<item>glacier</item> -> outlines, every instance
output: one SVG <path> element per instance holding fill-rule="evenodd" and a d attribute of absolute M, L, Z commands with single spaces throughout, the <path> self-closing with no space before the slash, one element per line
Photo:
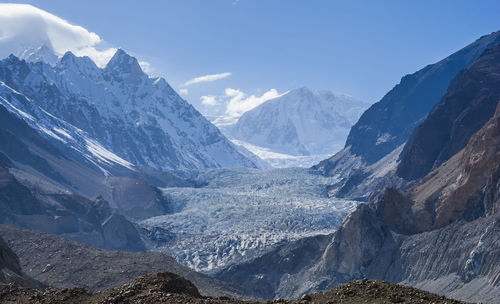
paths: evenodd
<path fill-rule="evenodd" d="M 360 202 L 329 197 L 327 193 L 327 186 L 335 182 L 334 178 L 325 177 L 312 170 L 304 168 L 291 168 L 260 170 L 240 168 L 242 169 L 215 169 L 191 170 L 175 172 L 180 176 L 194 182 L 195 187 L 173 187 L 161 189 L 170 209 L 170 214 L 150 218 L 139 222 L 149 250 L 162 252 L 174 257 L 181 263 L 200 272 L 210 273 L 251 259 L 266 253 L 280 244 L 308 236 L 333 233 L 345 217 Z"/>

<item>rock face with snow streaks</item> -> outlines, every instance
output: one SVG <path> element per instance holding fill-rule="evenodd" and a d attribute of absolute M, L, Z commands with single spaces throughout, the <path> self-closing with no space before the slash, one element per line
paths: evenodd
<path fill-rule="evenodd" d="M 232 144 L 217 129 L 173 90 L 163 78 L 152 78 L 143 72 L 136 59 L 119 49 L 104 69 L 97 67 L 93 61 L 87 57 L 77 57 L 68 51 L 54 66 L 41 62 L 27 62 L 12 56 L 0 62 L 1 102 L 3 106 L 28 122 L 31 126 L 50 137 L 80 152 L 102 169 L 108 171 L 109 166 L 149 166 L 161 170 L 195 168 L 220 167 L 255 167 L 254 163 L 238 152 Z"/>

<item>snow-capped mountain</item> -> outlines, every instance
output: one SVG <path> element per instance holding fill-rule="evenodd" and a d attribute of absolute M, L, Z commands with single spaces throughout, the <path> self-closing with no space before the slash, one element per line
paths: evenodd
<path fill-rule="evenodd" d="M 276 165 L 277 160 L 289 156 L 300 157 L 317 161 L 317 155 L 330 155 L 342 149 L 350 129 L 356 122 L 362 113 L 369 105 L 350 96 L 327 91 L 314 92 L 304 87 L 289 92 L 276 98 L 269 100 L 257 107 L 243 114 L 234 125 L 222 127 L 223 131 L 237 143 L 242 145 L 263 158 L 271 161 Z"/>
<path fill-rule="evenodd" d="M 105 68 L 99 68 L 89 57 L 77 57 L 69 51 L 53 66 L 44 62 L 46 58 L 54 58 L 47 55 L 47 49 L 42 47 L 37 50 L 24 52 L 29 62 L 12 56 L 0 62 L 0 79 L 2 86 L 0 93 L 2 104 L 44 134 L 75 149 L 93 157 L 102 163 L 116 162 L 124 165 L 148 166 L 163 170 L 194 168 L 225 167 L 256 167 L 255 163 L 239 152 L 232 143 L 223 136 L 220 131 L 177 94 L 163 78 L 152 78 L 143 72 L 137 60 L 121 50 L 117 51 Z"/>

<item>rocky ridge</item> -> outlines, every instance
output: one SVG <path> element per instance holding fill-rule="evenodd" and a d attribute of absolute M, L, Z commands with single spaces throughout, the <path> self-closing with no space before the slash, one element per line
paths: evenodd
<path fill-rule="evenodd" d="M 18 302 L 29 303 L 115 303 L 171 303 L 242 304 L 257 304 L 263 302 L 234 300 L 226 297 L 212 298 L 200 296 L 195 286 L 190 282 L 174 274 L 168 273 L 158 273 L 140 277 L 133 281 L 117 288 L 99 293 L 93 293 L 83 289 L 66 289 L 62 290 L 50 289 L 43 291 L 37 291 L 12 285 L 0 285 L 0 303 L 14 303 Z M 313 303 L 323 304 L 330 303 L 361 304 L 368 303 L 385 304 L 398 303 L 421 304 L 457 304 L 461 302 L 412 288 L 373 280 L 354 281 L 326 292 L 307 294 L 296 300 L 285 300 L 281 299 L 271 302 L 276 303 L 302 304 Z"/>

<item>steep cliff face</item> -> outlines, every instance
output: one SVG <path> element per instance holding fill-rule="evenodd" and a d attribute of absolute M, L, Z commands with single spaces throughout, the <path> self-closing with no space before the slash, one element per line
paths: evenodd
<path fill-rule="evenodd" d="M 360 156 L 370 164 L 378 160 L 392 151 L 407 140 L 415 127 L 422 121 L 429 112 L 440 100 L 445 93 L 451 81 L 460 71 L 479 57 L 486 48 L 496 45 L 500 42 L 500 31 L 480 38 L 468 46 L 446 58 L 434 64 L 430 65 L 415 73 L 402 78 L 401 82 L 382 98 L 365 112 L 351 130 L 346 142 L 346 147 L 351 146 L 351 152 Z"/>
<path fill-rule="evenodd" d="M 412 136 L 413 130 L 421 124 L 429 113 L 445 94 L 451 82 L 459 72 L 472 63 L 488 48 L 500 44 L 500 32 L 496 32 L 479 39 L 461 50 L 434 64 L 427 66 L 414 74 L 403 77 L 401 83 L 397 85 L 380 100 L 363 113 L 358 122 L 352 127 L 346 142 L 345 148 L 330 158 L 321 162 L 313 168 L 326 175 L 339 177 L 342 181 L 333 187 L 332 195 L 340 196 L 348 198 L 360 198 L 367 199 L 384 187 L 400 187 L 405 184 L 401 177 L 408 179 L 409 174 L 395 174 L 400 160 L 401 149 Z M 468 136 L 477 131 L 487 120 L 490 116 L 480 116 L 477 123 L 465 120 L 461 122 L 469 125 L 471 132 Z M 458 145 L 450 145 L 446 153 L 448 158 L 465 146 L 467 139 Z M 393 159 L 384 165 L 390 170 L 376 172 L 371 167 L 388 159 Z M 421 177 L 432 169 L 433 162 L 427 166 L 415 166 L 417 170 L 424 168 L 417 176 Z M 473 117 L 479 113 L 473 112 L 468 118 Z"/>
<path fill-rule="evenodd" d="M 439 228 L 462 219 L 470 221 L 481 217 L 497 215 L 499 208 L 498 189 L 498 181 L 500 157 L 499 145 L 500 141 L 500 103 L 495 114 L 484 127 L 471 137 L 466 147 L 441 166 L 432 172 L 409 191 L 410 198 L 414 201 L 413 212 L 419 216 L 418 225 L 414 228 L 418 231 L 431 230 L 435 228 Z"/>
<path fill-rule="evenodd" d="M 417 129 L 402 154 L 401 161 L 397 170 L 398 175 L 408 180 L 419 179 L 464 148 L 469 138 L 483 126 L 491 117 L 500 98 L 500 47 L 494 47 L 487 50 L 472 64 L 459 73 L 450 85 L 446 94 L 438 105 L 434 108 L 426 119 Z"/>

